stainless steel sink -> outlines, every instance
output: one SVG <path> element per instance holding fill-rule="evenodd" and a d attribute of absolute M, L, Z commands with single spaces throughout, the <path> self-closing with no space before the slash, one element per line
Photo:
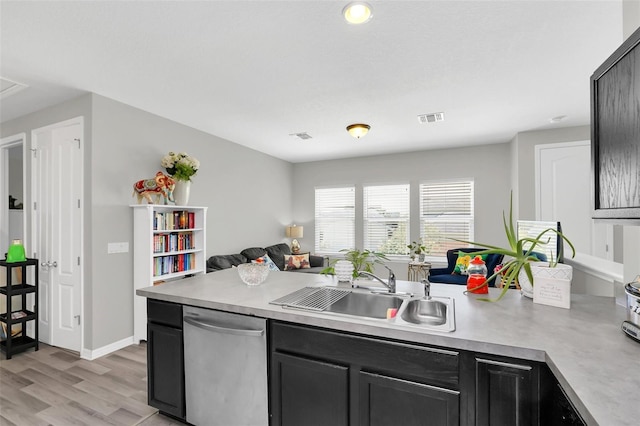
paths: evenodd
<path fill-rule="evenodd" d="M 397 325 L 404 325 L 437 331 L 451 332 L 455 330 L 455 322 L 454 299 L 445 297 L 419 298 L 388 293 L 371 293 L 328 287 L 306 287 L 271 302 L 284 308 L 300 309 L 310 311 L 353 316 L 357 317 L 384 320 Z M 396 316 L 387 320 L 387 312 L 389 308 L 397 309 Z"/>
<path fill-rule="evenodd" d="M 401 314 L 401 318 L 406 321 L 415 324 L 419 324 L 440 325 L 445 323 L 447 319 L 447 304 L 434 299 L 419 299 L 409 301 L 406 308 Z"/>
<path fill-rule="evenodd" d="M 405 299 L 396 296 L 376 294 L 352 292 L 339 300 L 331 304 L 325 311 L 336 313 L 362 317 L 387 319 L 387 310 L 391 308 L 399 309 Z"/>
<path fill-rule="evenodd" d="M 433 297 L 429 298 L 415 298 L 406 301 L 398 312 L 395 320 L 396 324 L 403 324 L 414 325 L 418 327 L 436 331 L 443 331 L 450 332 L 455 330 L 455 318 L 454 299 L 446 297 Z"/>

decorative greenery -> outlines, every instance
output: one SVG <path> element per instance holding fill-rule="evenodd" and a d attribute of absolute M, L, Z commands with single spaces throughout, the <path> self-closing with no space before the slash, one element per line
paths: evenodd
<path fill-rule="evenodd" d="M 161 159 L 161 164 L 166 170 L 175 180 L 186 181 L 190 181 L 192 176 L 196 174 L 200 166 L 199 161 L 194 157 L 189 156 L 188 154 L 183 152 L 177 154 L 173 152 L 170 152 Z"/>
<path fill-rule="evenodd" d="M 388 260 L 385 254 L 371 251 L 366 249 L 361 251 L 358 249 L 344 249 L 339 252 L 345 252 L 344 260 L 351 261 L 354 266 L 353 277 L 357 279 L 359 271 L 364 271 L 369 273 L 373 273 L 373 268 L 374 264 L 383 264 L 382 260 Z M 322 274 L 335 274 L 335 270 L 334 266 L 337 261 L 343 259 L 335 259 L 330 262 L 330 266 L 321 271 Z"/>
<path fill-rule="evenodd" d="M 417 241 L 418 242 L 414 241 L 406 247 L 410 250 L 410 252 L 416 255 L 424 254 L 428 254 L 430 252 L 429 251 L 426 246 L 422 241 L 422 238 Z"/>
<path fill-rule="evenodd" d="M 511 194 L 510 204 L 509 219 L 508 223 L 503 211 L 503 220 L 505 232 L 509 245 L 508 249 L 482 243 L 457 240 L 455 240 L 477 246 L 483 247 L 488 249 L 469 254 L 472 256 L 487 254 L 500 254 L 508 258 L 501 268 L 488 277 L 484 284 L 478 288 L 488 285 L 489 281 L 498 275 L 502 275 L 503 287 L 498 299 L 478 299 L 486 301 L 498 301 L 505 295 L 511 284 L 515 283 L 521 270 L 524 270 L 529 280 L 533 284 L 533 277 L 531 269 L 531 262 L 535 262 L 540 260 L 535 256 L 535 250 L 537 246 L 547 244 L 550 239 L 544 237 L 549 233 L 554 233 L 568 243 L 572 251 L 572 257 L 575 257 L 575 249 L 572 243 L 560 232 L 553 228 L 548 228 L 539 233 L 536 238 L 525 238 L 517 239 L 517 234 L 513 219 L 513 194 Z M 550 267 L 556 267 L 558 259 L 551 259 Z"/>

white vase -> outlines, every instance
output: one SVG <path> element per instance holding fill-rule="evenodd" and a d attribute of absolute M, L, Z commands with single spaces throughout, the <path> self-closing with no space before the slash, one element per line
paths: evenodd
<path fill-rule="evenodd" d="M 191 181 L 184 181 L 176 180 L 175 187 L 173 193 L 173 197 L 176 205 L 180 206 L 184 206 L 188 205 L 189 200 L 190 192 Z"/>
<path fill-rule="evenodd" d="M 353 273 L 354 267 L 352 262 L 344 260 L 338 260 L 334 266 L 335 275 L 338 279 L 338 281 L 343 282 L 352 282 L 353 278 Z"/>
<path fill-rule="evenodd" d="M 554 267 L 550 267 L 548 262 L 534 262 L 530 264 L 531 266 L 531 270 L 535 283 L 536 277 L 548 278 L 571 281 L 572 277 L 572 267 L 568 265 L 559 263 Z M 534 291 L 532 283 L 529 280 L 524 269 L 519 272 L 518 278 L 518 282 L 521 288 L 521 293 L 528 298 L 534 298 Z"/>

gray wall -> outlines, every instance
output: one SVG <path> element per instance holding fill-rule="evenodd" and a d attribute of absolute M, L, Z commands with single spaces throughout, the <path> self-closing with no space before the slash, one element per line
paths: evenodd
<path fill-rule="evenodd" d="M 21 146 L 14 146 L 8 149 L 9 156 L 8 175 L 9 183 L 8 181 L 9 195 L 10 195 L 17 199 L 16 204 L 24 203 L 23 184 L 23 147 Z"/>
<path fill-rule="evenodd" d="M 506 244 L 502 222 L 502 212 L 508 209 L 511 186 L 510 151 L 510 144 L 494 144 L 474 147 L 426 151 L 294 164 L 293 178 L 293 216 L 296 223 L 305 227 L 304 236 L 300 241 L 304 251 L 313 250 L 315 242 L 314 213 L 314 187 L 356 184 L 357 194 L 361 194 L 362 185 L 369 184 L 400 183 L 410 183 L 412 188 L 411 223 L 412 240 L 418 238 L 419 210 L 417 191 L 419 182 L 473 178 L 475 185 L 475 241 L 492 244 Z M 363 242 L 362 230 L 361 199 L 356 195 L 356 246 L 361 249 Z M 393 266 L 399 279 L 406 279 L 406 260 Z M 366 144 L 366 139 L 361 143 Z"/>
<path fill-rule="evenodd" d="M 523 132 L 517 134 L 511 142 L 511 148 L 513 152 L 512 159 L 516 162 L 512 163 L 513 170 L 514 206 L 514 215 L 522 220 L 535 220 L 535 146 L 544 144 L 559 143 L 590 140 L 590 126 L 580 126 L 557 129 Z"/>
<path fill-rule="evenodd" d="M 208 216 L 207 255 L 236 252 L 248 246 L 262 246 L 284 241 L 284 226 L 291 222 L 292 164 L 98 95 L 89 94 L 2 124 L 1 137 L 27 132 L 27 149 L 31 145 L 30 130 L 79 116 L 84 116 L 85 198 L 85 261 L 84 265 L 85 349 L 98 349 L 131 336 L 133 329 L 133 271 L 132 252 L 121 254 L 107 254 L 108 242 L 129 242 L 132 248 L 132 213 L 129 205 L 137 202 L 132 196 L 132 185 L 137 180 L 152 176 L 160 169 L 160 159 L 169 151 L 185 151 L 201 160 L 201 168 L 192 183 L 190 205 L 209 206 Z M 28 188 L 30 184 L 30 169 L 27 161 Z"/>

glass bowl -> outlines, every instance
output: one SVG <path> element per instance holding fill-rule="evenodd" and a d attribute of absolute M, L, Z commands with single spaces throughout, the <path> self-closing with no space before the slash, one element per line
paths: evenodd
<path fill-rule="evenodd" d="M 245 263 L 237 266 L 239 276 L 244 283 L 250 286 L 254 286 L 259 285 L 263 283 L 267 277 L 269 273 L 269 269 L 267 264 L 262 263 Z"/>

